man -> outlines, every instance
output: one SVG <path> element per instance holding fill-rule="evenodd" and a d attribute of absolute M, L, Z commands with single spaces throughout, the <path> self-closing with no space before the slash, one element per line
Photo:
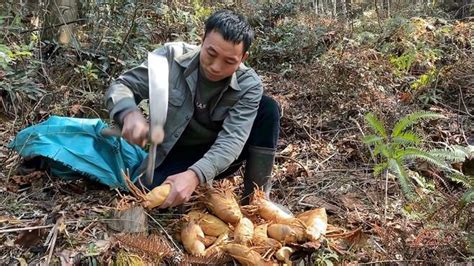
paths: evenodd
<path fill-rule="evenodd" d="M 262 187 L 269 193 L 271 183 L 270 179 L 279 131 L 279 108 L 276 102 L 268 96 L 263 96 L 263 87 L 260 79 L 253 69 L 246 67 L 243 63 L 249 56 L 248 50 L 254 38 L 254 32 L 244 17 L 231 11 L 221 10 L 211 15 L 205 23 L 205 33 L 200 47 L 178 42 L 166 44 L 153 52 L 167 57 L 169 68 L 169 100 L 167 120 L 164 127 L 165 135 L 163 143 L 158 146 L 156 164 L 153 183 L 150 188 L 166 183 L 171 184 L 171 192 L 160 208 L 174 207 L 188 201 L 196 187 L 230 175 L 245 161 L 243 203 L 248 202 L 248 197 L 253 191 L 255 185 Z M 148 71 L 146 62 L 141 65 L 126 72 L 112 83 L 106 94 L 106 104 L 111 116 L 122 128 L 122 136 L 130 142 L 142 146 L 146 144 L 149 125 L 137 107 L 137 103 L 148 97 Z"/>

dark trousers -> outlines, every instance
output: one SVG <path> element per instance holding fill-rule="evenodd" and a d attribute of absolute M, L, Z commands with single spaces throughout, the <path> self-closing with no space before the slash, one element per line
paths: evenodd
<path fill-rule="evenodd" d="M 215 179 L 219 179 L 227 177 L 235 172 L 244 162 L 248 155 L 248 146 L 255 146 L 276 149 L 279 134 L 280 118 L 280 110 L 277 102 L 270 97 L 264 95 L 261 100 L 255 121 L 254 122 L 248 139 L 239 158 L 226 170 L 222 173 L 218 175 Z M 155 170 L 153 184 L 148 188 L 153 188 L 163 183 L 167 177 L 185 171 L 196 162 L 209 150 L 210 146 L 193 146 L 192 148 L 182 149 L 173 148 L 160 166 Z"/>

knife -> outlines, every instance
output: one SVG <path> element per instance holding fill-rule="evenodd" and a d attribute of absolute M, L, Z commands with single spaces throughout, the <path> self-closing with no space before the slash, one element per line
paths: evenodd
<path fill-rule="evenodd" d="M 169 74 L 167 58 L 164 56 L 151 53 L 148 53 L 148 68 L 149 90 L 149 108 L 150 124 L 148 136 L 150 143 L 146 172 L 146 182 L 148 185 L 152 185 L 155 167 L 156 153 L 157 146 L 163 142 L 164 138 L 164 125 L 166 120 L 168 105 L 168 76 Z M 122 135 L 120 129 L 107 127 L 101 130 L 101 134 L 104 136 L 112 136 L 121 137 Z"/>
<path fill-rule="evenodd" d="M 157 146 L 163 142 L 164 138 L 164 127 L 166 120 L 168 105 L 168 78 L 169 74 L 168 63 L 166 56 L 148 53 L 148 67 L 149 89 L 149 112 L 150 118 L 149 139 L 151 144 L 149 150 L 147 167 L 146 172 L 148 186 L 152 184 L 155 167 L 156 153 Z"/>

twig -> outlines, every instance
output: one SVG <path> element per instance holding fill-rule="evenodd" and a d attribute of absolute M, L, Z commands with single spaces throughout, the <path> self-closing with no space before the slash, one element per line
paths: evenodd
<path fill-rule="evenodd" d="M 277 154 L 276 157 L 279 158 L 287 159 L 292 161 L 300 165 L 305 171 L 307 175 L 307 177 L 311 177 L 311 175 L 309 171 L 306 166 L 304 166 L 301 162 L 294 158 L 287 156 Z"/>
<path fill-rule="evenodd" d="M 36 31 L 40 31 L 47 30 L 49 29 L 58 27 L 71 24 L 76 23 L 83 21 L 87 21 L 87 19 L 83 18 L 81 18 L 79 19 L 67 22 L 64 22 L 50 26 L 37 28 L 22 31 L 18 34 L 22 34 Z"/>
<path fill-rule="evenodd" d="M 49 251 L 48 256 L 46 260 L 46 265 L 50 265 L 50 263 L 55 246 L 59 229 L 59 227 L 63 222 L 63 217 L 59 217 L 56 222 L 56 223 L 53 228 L 52 231 L 53 232 L 51 240 L 49 242 L 48 249 Z"/>
<path fill-rule="evenodd" d="M 377 261 L 365 263 L 361 263 L 358 265 L 377 265 L 382 263 L 387 264 L 395 262 L 427 262 L 429 261 L 421 260 L 384 260 L 380 261 Z"/>
<path fill-rule="evenodd" d="M 132 22 L 123 40 L 119 50 L 117 53 L 117 55 L 111 72 L 108 82 L 109 84 L 114 75 L 116 70 L 116 64 L 125 45 L 128 40 L 129 37 L 133 28 L 135 27 L 137 14 L 139 8 L 139 4 L 137 2 L 137 4 L 132 17 Z"/>
<path fill-rule="evenodd" d="M 384 174 L 385 176 L 385 198 L 384 215 L 384 223 L 386 223 L 387 212 L 388 206 L 388 172 L 386 169 Z"/>
<path fill-rule="evenodd" d="M 361 133 L 363 137 L 364 136 L 365 138 L 365 134 L 357 120 L 352 117 L 349 118 L 349 119 L 354 122 Z M 371 148 L 369 146 L 369 150 L 372 158 L 375 163 L 377 163 L 376 159 Z"/>
<path fill-rule="evenodd" d="M 342 169 L 333 169 L 319 170 L 318 173 L 336 172 L 356 172 L 369 171 L 373 169 L 369 168 L 358 168 L 346 169 L 340 168 Z"/>
<path fill-rule="evenodd" d="M 12 232 L 24 231 L 28 231 L 38 229 L 50 228 L 54 226 L 55 225 L 49 224 L 51 225 L 36 226 L 21 228 L 15 228 L 0 230 L 0 234 Z"/>
<path fill-rule="evenodd" d="M 182 249 L 177 245 L 173 239 L 164 228 L 155 218 L 146 212 L 144 213 L 160 227 L 162 231 L 173 244 L 176 249 L 180 251 L 180 253 L 183 253 Z"/>
<path fill-rule="evenodd" d="M 336 153 L 333 154 L 326 158 L 322 161 L 321 162 L 317 162 L 317 166 L 318 165 L 315 170 L 316 171 L 318 171 L 320 166 L 321 168 L 322 166 L 322 165 L 336 155 Z"/>

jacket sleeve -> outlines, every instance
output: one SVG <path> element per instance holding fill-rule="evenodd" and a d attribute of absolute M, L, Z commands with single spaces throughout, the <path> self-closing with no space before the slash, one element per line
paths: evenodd
<path fill-rule="evenodd" d="M 261 84 L 248 90 L 236 104 L 229 110 L 229 115 L 224 119 L 222 131 L 221 129 L 216 140 L 209 150 L 202 158 L 189 168 L 197 174 L 200 180 L 201 184 L 206 183 L 210 183 L 216 176 L 224 171 L 239 157 L 248 138 L 258 111 L 259 104 L 263 93 L 263 89 Z"/>
<path fill-rule="evenodd" d="M 126 114 L 134 110 L 138 110 L 137 105 L 143 100 L 149 98 L 148 79 L 148 62 L 146 61 L 139 66 L 125 72 L 112 82 L 105 95 L 105 103 L 110 115 L 110 118 L 122 125 L 123 119 Z M 165 46 L 154 51 L 154 53 L 166 55 L 167 54 Z"/>

